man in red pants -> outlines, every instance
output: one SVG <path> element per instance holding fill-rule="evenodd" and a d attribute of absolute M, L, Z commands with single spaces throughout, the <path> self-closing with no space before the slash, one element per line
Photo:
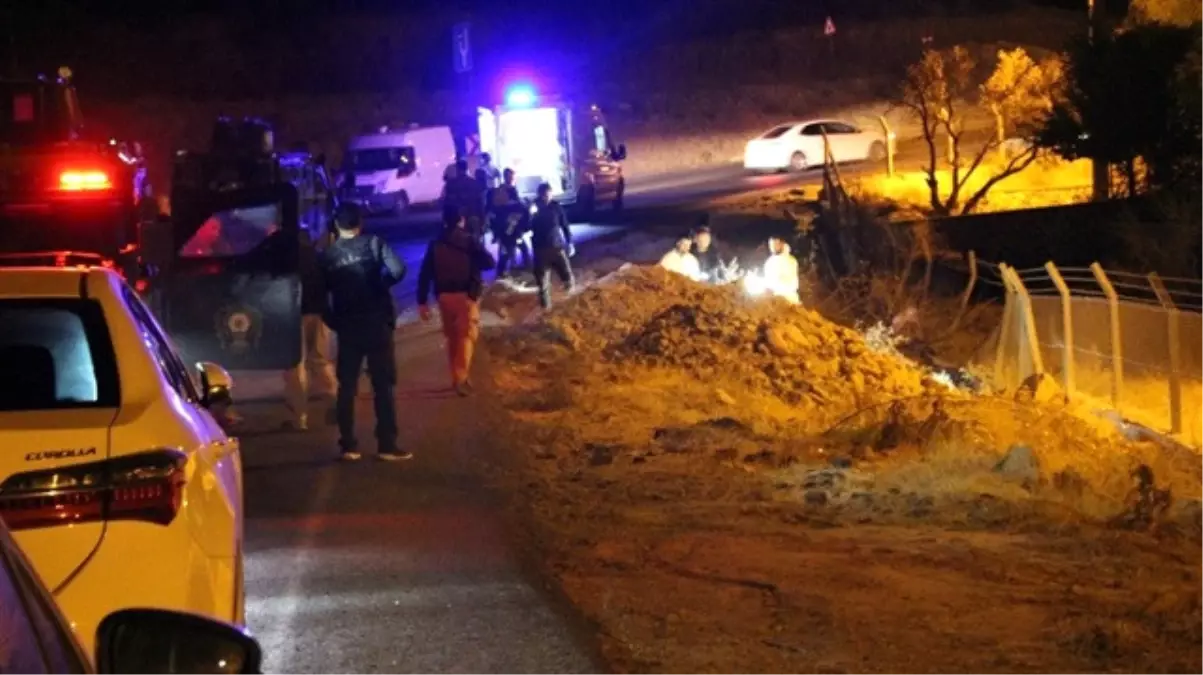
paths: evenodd
<path fill-rule="evenodd" d="M 465 217 L 459 209 L 449 208 L 444 211 L 444 230 L 429 245 L 422 263 L 418 280 L 418 299 L 420 315 L 424 322 L 432 319 L 428 302 L 432 289 L 438 304 L 446 345 L 453 389 L 461 396 L 467 396 L 471 389 L 469 375 L 475 343 L 479 335 L 480 316 L 478 303 L 484 289 L 481 273 L 494 268 L 495 260 L 484 248 L 479 239 L 465 229 Z"/>

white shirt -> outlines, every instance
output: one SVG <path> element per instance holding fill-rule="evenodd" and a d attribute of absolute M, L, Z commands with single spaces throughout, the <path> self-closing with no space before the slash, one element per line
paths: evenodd
<path fill-rule="evenodd" d="M 769 291 L 775 295 L 785 298 L 795 304 L 800 303 L 799 290 L 800 282 L 797 261 L 788 251 L 770 256 L 764 264 L 764 277 Z"/>
<path fill-rule="evenodd" d="M 702 276 L 698 259 L 690 252 L 682 253 L 675 248 L 663 256 L 660 262 L 661 266 L 668 270 L 685 276 L 694 280 L 699 280 Z"/>

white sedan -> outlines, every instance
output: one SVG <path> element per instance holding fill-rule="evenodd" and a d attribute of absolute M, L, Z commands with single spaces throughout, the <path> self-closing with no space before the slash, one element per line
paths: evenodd
<path fill-rule="evenodd" d="M 208 408 L 229 404 L 231 383 L 225 371 L 211 363 L 189 368 L 136 292 L 112 269 L 93 267 L 13 267 L 0 269 L 0 490 L 0 515 L 58 604 L 89 656 L 102 618 L 124 608 L 151 608 L 189 612 L 241 625 L 244 621 L 242 557 L 242 473 L 239 442 L 227 436 Z"/>
<path fill-rule="evenodd" d="M 889 140 L 884 133 L 878 130 L 866 130 L 846 122 L 834 120 L 814 120 L 782 124 L 749 141 L 745 149 L 744 168 L 753 171 L 801 171 L 824 164 L 824 130 L 830 145 L 831 153 L 836 163 L 856 161 L 881 161 L 885 159 Z"/>

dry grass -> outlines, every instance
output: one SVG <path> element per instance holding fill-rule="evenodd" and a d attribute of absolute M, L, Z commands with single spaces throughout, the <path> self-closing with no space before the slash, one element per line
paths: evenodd
<path fill-rule="evenodd" d="M 1035 163 L 1027 169 L 998 183 L 979 206 L 978 213 L 1056 206 L 1084 202 L 1090 198 L 1091 186 L 1091 164 L 1086 160 L 1070 162 L 1053 158 L 1048 158 Z M 921 171 L 906 171 L 893 177 L 873 176 L 854 182 L 850 187 L 851 193 L 864 199 L 894 203 L 902 215 L 929 210 L 931 197 L 926 183 L 927 175 Z M 995 165 L 991 161 L 978 169 L 961 191 L 962 198 L 966 198 L 975 192 L 994 175 Z M 942 170 L 936 173 L 945 198 L 951 188 L 950 171 Z"/>
<path fill-rule="evenodd" d="M 618 305 L 562 303 L 564 315 L 488 336 L 494 394 L 507 411 L 499 433 L 511 437 L 522 468 L 514 483 L 547 555 L 547 570 L 586 616 L 597 623 L 606 657 L 620 672 L 975 671 L 1160 671 L 1196 668 L 1200 658 L 1198 455 L 1183 456 L 1153 444 L 1126 441 L 1102 424 L 1088 424 L 1059 407 L 929 391 L 891 413 L 889 404 L 834 400 L 821 411 L 786 402 L 774 389 L 752 385 L 739 367 L 715 367 L 702 376 L 690 368 L 654 366 L 603 356 L 609 346 L 678 294 L 647 287 L 642 296 L 618 293 Z M 1133 510 L 1132 470 L 1142 464 L 1180 501 L 1148 522 L 1158 536 L 1113 527 L 1114 518 Z M 998 460 L 1016 443 L 1032 448 L 1037 464 L 1027 478 L 994 470 Z M 700 337 L 678 338 L 664 348 L 688 352 Z M 943 417 L 933 420 L 934 400 L 943 400 Z"/>

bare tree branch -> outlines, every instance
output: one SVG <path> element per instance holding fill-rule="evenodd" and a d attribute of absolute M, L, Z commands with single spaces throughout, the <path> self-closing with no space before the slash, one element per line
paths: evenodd
<path fill-rule="evenodd" d="M 991 189 L 1001 181 L 1026 169 L 1036 160 L 1039 154 L 1039 149 L 1032 145 L 1024 153 L 1017 155 L 1010 160 L 1003 170 L 990 178 L 967 200 L 960 214 L 970 214 L 980 203 Z"/>

